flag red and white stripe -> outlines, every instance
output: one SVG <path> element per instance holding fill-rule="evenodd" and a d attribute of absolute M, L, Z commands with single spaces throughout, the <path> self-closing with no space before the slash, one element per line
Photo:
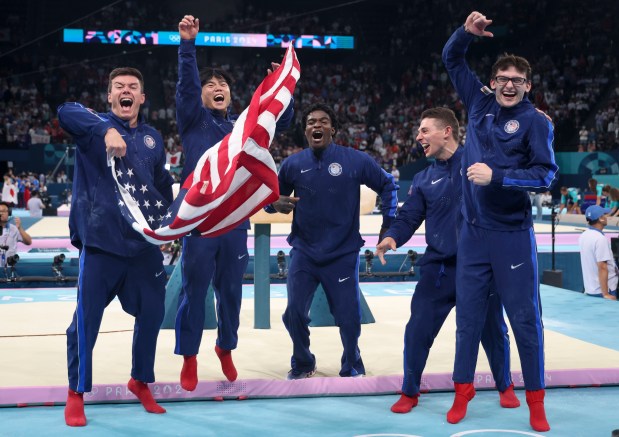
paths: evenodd
<path fill-rule="evenodd" d="M 146 192 L 134 189 L 117 178 L 117 174 L 122 174 L 123 160 L 114 160 L 112 171 L 117 183 L 120 209 L 136 231 L 142 234 L 148 241 L 157 244 L 179 238 L 189 233 L 205 236 L 217 236 L 235 227 L 263 207 L 279 198 L 279 192 L 276 165 L 268 150 L 275 133 L 276 123 L 288 106 L 300 75 L 300 66 L 292 45 L 290 45 L 279 68 L 265 78 L 255 91 L 250 103 L 237 120 L 231 133 L 220 142 L 204 153 L 193 172 L 186 180 L 173 204 L 161 213 L 151 214 L 154 203 L 162 203 L 156 199 L 144 199 Z"/>

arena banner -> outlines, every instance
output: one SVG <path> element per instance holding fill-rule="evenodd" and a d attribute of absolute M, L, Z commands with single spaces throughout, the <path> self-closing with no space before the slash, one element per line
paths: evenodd
<path fill-rule="evenodd" d="M 292 43 L 295 49 L 354 49 L 354 36 L 327 35 L 275 34 L 223 33 L 199 32 L 196 38 L 196 46 L 238 47 L 281 48 L 286 48 Z M 115 29 L 111 30 L 64 29 L 62 42 L 69 43 L 98 44 L 138 45 L 179 45 L 180 41 L 179 31 L 144 31 Z"/>

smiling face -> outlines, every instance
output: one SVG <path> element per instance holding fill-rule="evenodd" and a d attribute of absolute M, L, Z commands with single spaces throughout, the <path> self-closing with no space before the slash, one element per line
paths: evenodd
<path fill-rule="evenodd" d="M 325 111 L 320 110 L 316 110 L 308 113 L 306 120 L 305 135 L 309 145 L 312 149 L 324 148 L 332 142 L 332 138 L 336 131 L 332 124 L 332 121 L 330 117 Z"/>
<path fill-rule="evenodd" d="M 137 126 L 137 121 L 139 113 L 140 107 L 145 101 L 145 95 L 143 92 L 142 87 L 138 78 L 130 75 L 119 75 L 112 79 L 108 93 L 108 103 L 110 103 L 113 113 L 123 120 L 129 120 L 131 128 Z"/>
<path fill-rule="evenodd" d="M 443 126 L 440 119 L 432 118 L 422 118 L 416 139 L 421 145 L 427 158 L 433 157 L 442 160 L 448 159 L 454 153 L 455 147 L 446 147 L 452 142 L 452 131 L 450 126 Z"/>
<path fill-rule="evenodd" d="M 528 93 L 531 89 L 531 82 L 526 77 L 526 73 L 519 71 L 515 66 L 509 66 L 508 68 L 497 71 L 495 76 L 490 81 L 491 88 L 495 91 L 496 101 L 503 107 L 509 108 L 517 105 L 523 98 L 525 93 Z M 513 83 L 512 79 L 519 81 L 524 79 L 524 83 L 518 85 Z"/>
<path fill-rule="evenodd" d="M 202 87 L 202 91 L 201 96 L 203 104 L 206 108 L 217 110 L 225 113 L 231 101 L 231 93 L 229 85 L 223 77 L 212 76 Z"/>

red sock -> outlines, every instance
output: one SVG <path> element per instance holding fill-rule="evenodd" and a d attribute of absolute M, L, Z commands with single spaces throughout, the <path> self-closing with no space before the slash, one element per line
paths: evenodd
<path fill-rule="evenodd" d="M 196 354 L 191 356 L 184 356 L 184 361 L 180 376 L 182 388 L 188 391 L 193 391 L 196 387 L 198 382 L 197 369 L 197 363 Z"/>
<path fill-rule="evenodd" d="M 512 383 L 505 391 L 499 392 L 500 398 L 500 403 L 501 407 L 506 408 L 516 408 L 520 406 L 520 402 L 516 396 L 514 390 L 514 384 Z"/>
<path fill-rule="evenodd" d="M 530 413 L 530 423 L 532 428 L 536 431 L 542 432 L 551 430 L 546 418 L 544 404 L 545 390 L 543 389 L 532 391 L 526 390 L 526 398 Z"/>
<path fill-rule="evenodd" d="M 68 391 L 68 395 L 64 413 L 65 413 L 65 421 L 68 426 L 78 427 L 79 426 L 85 426 L 87 422 L 86 419 L 84 409 L 83 393 L 77 393 L 70 389 Z"/>
<path fill-rule="evenodd" d="M 466 416 L 468 402 L 475 396 L 475 390 L 472 383 L 454 383 L 455 391 L 455 395 L 453 404 L 447 415 L 447 421 L 450 423 L 455 424 L 461 421 Z"/>
<path fill-rule="evenodd" d="M 144 407 L 147 412 L 152 413 L 159 414 L 167 412 L 164 408 L 157 404 L 147 384 L 140 381 L 138 381 L 133 378 L 131 378 L 128 383 L 128 387 L 131 392 L 138 398 Z"/>
<path fill-rule="evenodd" d="M 231 351 L 222 349 L 217 345 L 215 345 L 215 351 L 220 360 L 221 364 L 222 370 L 227 379 L 231 382 L 236 380 L 238 375 L 231 356 Z"/>
<path fill-rule="evenodd" d="M 401 414 L 410 412 L 412 409 L 418 405 L 419 394 L 413 396 L 409 396 L 403 393 L 397 402 L 392 405 L 391 411 L 395 413 L 401 413 Z"/>

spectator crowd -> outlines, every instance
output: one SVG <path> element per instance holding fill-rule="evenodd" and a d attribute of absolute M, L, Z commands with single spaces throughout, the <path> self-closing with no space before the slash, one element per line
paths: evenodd
<path fill-rule="evenodd" d="M 275 139 L 270 149 L 277 163 L 305 147 L 299 117 L 304 107 L 323 100 L 334 108 L 342 127 L 334 139 L 337 143 L 368 152 L 386 171 L 421 158 L 424 152 L 414 143 L 421 111 L 432 106 L 448 106 L 457 114 L 461 126 L 466 126 L 467 115 L 441 64 L 440 51 L 448 36 L 463 19 L 459 14 L 473 6 L 450 0 L 439 0 L 420 8 L 418 2 L 386 2 L 386 7 L 378 7 L 374 1 L 362 2 L 351 8 L 316 8 L 317 13 L 309 13 L 300 5 L 287 4 L 287 12 L 242 2 L 237 12 L 205 20 L 203 31 L 280 33 L 285 34 L 355 35 L 356 50 L 318 51 L 303 48 L 299 53 L 303 73 L 294 96 L 297 118 L 293 128 Z M 613 11 L 602 4 L 587 4 L 574 0 L 526 0 L 516 3 L 482 5 L 488 16 L 495 17 L 494 40 L 475 43 L 468 54 L 473 71 L 488 72 L 499 47 L 527 56 L 533 63 L 531 100 L 554 120 L 557 151 L 619 150 L 619 85 L 617 81 L 617 55 L 612 49 L 618 30 L 612 24 Z M 77 101 L 97 111 L 107 110 L 107 71 L 121 64 L 137 64 L 148 78 L 147 98 L 142 115 L 163 134 L 173 175 L 179 173 L 183 163 L 182 146 L 175 121 L 176 48 L 151 46 L 121 53 L 89 45 L 66 45 L 57 51 L 58 42 L 44 39 L 31 50 L 19 50 L 0 67 L 0 147 L 27 148 L 38 144 L 71 142 L 71 138 L 59 127 L 54 108 L 63 101 Z M 122 23 L 109 7 L 87 16 L 75 26 L 90 29 L 175 29 L 181 16 L 170 4 L 139 5 L 135 0 L 123 1 Z M 207 62 L 228 69 L 235 79 L 232 107 L 239 114 L 248 103 L 254 88 L 265 75 L 267 65 L 281 55 L 281 51 L 232 49 L 238 62 L 231 62 L 208 49 L 200 49 Z M 27 43 L 34 37 L 21 26 L 27 13 L 12 5 L 3 5 L 0 26 L 10 36 L 0 39 L 1 52 Z M 102 56 L 97 60 L 89 60 L 95 51 Z M 526 38 L 517 30 L 527 27 Z M 467 135 L 462 127 L 461 142 Z M 40 54 L 46 48 L 46 57 Z"/>

